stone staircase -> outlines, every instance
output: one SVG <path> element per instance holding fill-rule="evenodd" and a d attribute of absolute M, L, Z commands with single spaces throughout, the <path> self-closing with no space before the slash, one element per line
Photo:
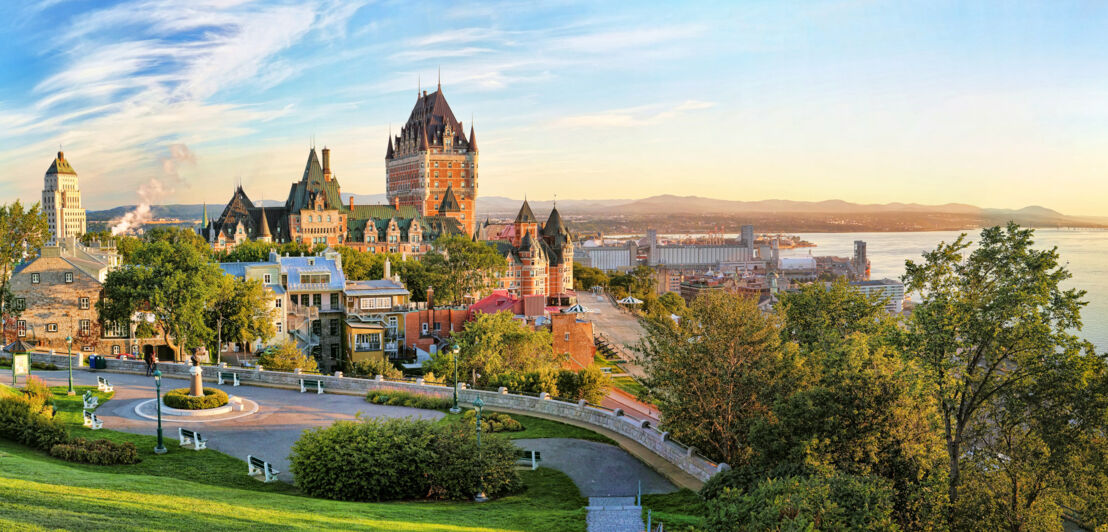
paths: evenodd
<path fill-rule="evenodd" d="M 635 504 L 635 497 L 589 497 L 589 504 L 586 508 L 587 512 L 587 531 L 592 532 L 644 532 L 645 526 L 642 517 L 642 507 Z"/>

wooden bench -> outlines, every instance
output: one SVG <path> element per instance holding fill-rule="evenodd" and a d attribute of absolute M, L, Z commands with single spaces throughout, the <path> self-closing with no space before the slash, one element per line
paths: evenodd
<path fill-rule="evenodd" d="M 265 482 L 269 482 L 277 480 L 276 476 L 279 472 L 273 469 L 272 464 L 251 455 L 248 455 L 247 459 L 248 463 L 248 474 L 254 476 L 264 474 Z"/>
<path fill-rule="evenodd" d="M 202 437 L 199 433 L 183 428 L 179 428 L 179 440 L 180 446 L 192 445 L 194 450 L 198 451 L 206 448 L 207 440 Z"/>
<path fill-rule="evenodd" d="M 97 377 L 98 385 L 98 390 L 105 392 L 113 392 L 114 388 L 105 378 L 99 376 Z"/>
<path fill-rule="evenodd" d="M 92 429 L 93 430 L 98 430 L 102 428 L 102 421 L 93 413 L 89 411 L 85 410 L 83 413 L 84 426 Z"/>
<path fill-rule="evenodd" d="M 222 372 L 218 372 L 218 384 L 223 386 L 225 379 L 233 382 L 234 387 L 240 386 L 240 383 L 238 374 L 234 372 L 224 372 L 220 371 Z"/>
<path fill-rule="evenodd" d="M 519 450 L 517 454 L 517 465 L 528 467 L 532 470 L 536 470 L 541 459 L 541 454 L 539 451 L 527 450 Z"/>
<path fill-rule="evenodd" d="M 314 383 L 317 389 L 317 394 L 323 394 L 323 380 L 307 379 L 300 379 L 301 394 L 307 391 L 307 387 L 306 384 L 310 383 Z"/>
<path fill-rule="evenodd" d="M 83 408 L 86 410 L 91 410 L 95 409 L 98 405 L 98 397 L 94 396 L 90 390 L 84 393 L 83 398 Z"/>

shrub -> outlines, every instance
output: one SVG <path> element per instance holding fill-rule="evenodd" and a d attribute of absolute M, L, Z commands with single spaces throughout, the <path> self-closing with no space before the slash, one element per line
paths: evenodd
<path fill-rule="evenodd" d="M 22 389 L 24 397 L 36 404 L 45 405 L 50 403 L 53 399 L 53 393 L 43 379 L 37 376 L 28 376 L 27 380 Z"/>
<path fill-rule="evenodd" d="M 369 391 L 366 397 L 367 402 L 384 405 L 397 406 L 402 406 L 414 408 L 437 410 L 445 410 L 453 407 L 453 402 L 451 398 L 445 398 L 434 396 L 398 391 Z"/>
<path fill-rule="evenodd" d="M 399 379 L 403 377 L 403 373 L 391 363 L 383 360 L 366 360 L 355 362 L 351 365 L 350 377 L 357 377 L 372 378 L 377 375 L 381 375 L 389 379 Z"/>
<path fill-rule="evenodd" d="M 472 498 L 478 491 L 482 473 L 486 493 L 491 496 L 509 493 L 521 486 L 515 468 L 515 449 L 511 443 L 496 437 L 483 438 L 481 452 L 477 452 L 473 431 L 457 424 L 436 424 L 428 420 L 405 419 L 360 419 L 356 421 L 340 421 L 329 427 L 310 429 L 293 445 L 290 462 L 297 486 L 309 495 L 337 500 L 372 501 L 431 498 L 450 499 Z"/>
<path fill-rule="evenodd" d="M 525 429 L 520 422 L 503 413 L 489 412 L 483 412 L 481 422 L 482 428 L 482 432 L 488 433 L 509 432 L 517 432 Z M 470 427 L 474 427 L 476 412 L 475 410 L 467 410 L 463 415 L 462 423 Z"/>
<path fill-rule="evenodd" d="M 258 357 L 258 363 L 268 370 L 290 372 L 296 369 L 300 369 L 305 372 L 315 372 L 319 370 L 315 359 L 302 353 L 293 342 L 286 342 L 274 348 L 268 349 Z"/>
<path fill-rule="evenodd" d="M 20 443 L 41 450 L 48 450 L 56 444 L 67 442 L 69 438 L 68 432 L 61 422 L 35 410 L 36 406 L 30 400 L 20 397 L 0 398 L 0 437 Z"/>
<path fill-rule="evenodd" d="M 188 410 L 195 410 L 216 408 L 227 404 L 229 400 L 228 395 L 221 390 L 214 388 L 204 388 L 204 397 L 190 397 L 188 388 L 182 388 L 170 391 L 164 395 L 164 404 L 172 408 Z"/>
<path fill-rule="evenodd" d="M 827 477 L 822 476 L 773 478 L 758 483 L 748 493 L 732 488 L 723 488 L 716 498 L 707 501 L 707 529 L 723 531 L 758 530 L 855 530 L 882 531 L 899 529 L 892 517 L 892 489 L 889 482 L 881 478 L 837 474 Z"/>
<path fill-rule="evenodd" d="M 77 438 L 67 443 L 54 444 L 49 451 L 52 456 L 71 462 L 87 463 L 97 465 L 134 464 L 140 462 L 136 446 L 131 441 L 120 444 L 104 439 L 92 441 L 82 438 Z"/>

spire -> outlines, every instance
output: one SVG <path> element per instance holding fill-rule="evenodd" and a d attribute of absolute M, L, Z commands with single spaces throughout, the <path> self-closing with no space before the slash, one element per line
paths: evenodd
<path fill-rule="evenodd" d="M 259 236 L 266 238 L 270 238 L 272 236 L 268 226 L 268 224 L 265 212 L 265 206 L 260 207 L 261 211 L 260 225 L 261 225 L 260 229 Z"/>
<path fill-rule="evenodd" d="M 204 202 L 203 206 L 202 223 L 201 227 L 207 227 L 208 223 L 208 215 L 207 211 L 206 202 Z"/>
<path fill-rule="evenodd" d="M 452 184 L 448 184 L 447 188 L 442 201 L 439 206 L 438 210 L 440 214 L 448 212 L 457 212 L 461 210 L 460 206 L 452 189 Z"/>
<path fill-rule="evenodd" d="M 441 64 L 438 68 L 438 70 L 437 91 L 441 92 Z"/>
<path fill-rule="evenodd" d="M 471 130 L 469 136 L 469 147 L 470 151 L 474 152 L 478 151 L 473 124 L 471 121 Z"/>
<path fill-rule="evenodd" d="M 428 150 L 429 143 L 427 134 L 427 130 L 425 126 L 421 126 L 421 135 L 420 144 L 418 150 L 420 151 L 424 151 Z"/>
<path fill-rule="evenodd" d="M 386 156 L 386 160 L 390 160 L 394 158 L 394 149 L 393 145 L 391 131 L 390 133 Z"/>
<path fill-rule="evenodd" d="M 525 199 L 521 208 L 515 219 L 515 223 L 536 223 L 536 220 L 527 200 Z"/>

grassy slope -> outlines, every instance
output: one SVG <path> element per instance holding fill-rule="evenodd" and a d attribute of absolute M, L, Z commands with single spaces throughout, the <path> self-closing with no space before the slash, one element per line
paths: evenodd
<path fill-rule="evenodd" d="M 607 437 L 587 429 L 551 420 L 511 413 L 510 417 L 520 422 L 524 426 L 524 431 L 497 433 L 506 436 L 509 440 L 522 439 L 555 438 L 570 438 L 586 440 L 616 445 L 614 441 Z M 439 422 L 452 422 L 462 419 L 462 414 L 448 414 Z"/>
<path fill-rule="evenodd" d="M 682 489 L 676 492 L 667 494 L 646 494 L 642 496 L 642 503 L 644 510 L 643 518 L 646 519 L 646 509 L 652 510 L 652 520 L 654 524 L 665 523 L 665 530 L 683 530 L 689 527 L 700 529 L 704 529 L 704 504 L 698 494 L 688 489 Z"/>
<path fill-rule="evenodd" d="M 80 426 L 81 395 L 88 387 L 79 387 L 77 397 L 66 397 L 61 386 L 55 404 L 75 436 L 135 442 L 144 461 L 136 465 L 100 466 L 67 463 L 11 442 L 0 441 L 0 530 L 34 530 L 60 528 L 88 530 L 102 529 L 121 530 L 160 529 L 183 530 L 244 529 L 259 530 L 295 528 L 385 530 L 540 530 L 547 532 L 584 530 L 584 500 L 566 475 L 547 469 L 521 473 L 527 488 L 523 493 L 480 505 L 466 502 L 350 503 L 309 498 L 298 495 L 295 487 L 282 483 L 261 483 L 247 476 L 243 462 L 210 449 L 198 452 L 179 448 L 175 438 L 165 440 L 169 453 L 158 457 L 152 453 L 156 438 L 108 430 L 92 431 Z M 112 395 L 94 391 L 104 402 Z"/>

